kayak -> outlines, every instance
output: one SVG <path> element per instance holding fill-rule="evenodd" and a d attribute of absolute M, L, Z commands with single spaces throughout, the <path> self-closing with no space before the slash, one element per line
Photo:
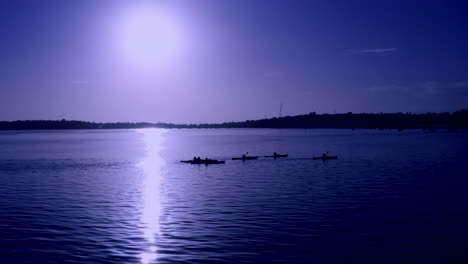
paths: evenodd
<path fill-rule="evenodd" d="M 244 157 L 232 158 L 232 160 L 251 160 L 258 159 L 259 156 L 248 156 Z"/>
<path fill-rule="evenodd" d="M 197 161 L 191 160 L 183 160 L 180 162 L 184 163 L 195 164 L 201 164 L 205 165 L 212 164 L 224 164 L 225 162 L 226 161 L 212 160 L 195 160 Z"/>
<path fill-rule="evenodd" d="M 316 160 L 326 160 L 333 159 L 337 159 L 337 156 L 327 156 L 323 157 L 314 157 L 311 159 Z"/>
<path fill-rule="evenodd" d="M 265 156 L 263 157 L 270 158 L 277 158 L 288 157 L 288 154 L 277 154 L 275 155 Z"/>

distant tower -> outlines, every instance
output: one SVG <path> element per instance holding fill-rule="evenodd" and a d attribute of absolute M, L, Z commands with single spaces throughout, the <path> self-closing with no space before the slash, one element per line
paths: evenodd
<path fill-rule="evenodd" d="M 282 115 L 282 103 L 280 105 L 279 116 L 281 119 Z"/>

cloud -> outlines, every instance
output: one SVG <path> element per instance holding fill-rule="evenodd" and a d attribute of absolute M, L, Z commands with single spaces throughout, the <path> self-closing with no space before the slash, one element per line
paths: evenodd
<path fill-rule="evenodd" d="M 431 96 L 457 94 L 461 95 L 468 94 L 468 81 L 448 82 L 427 81 L 419 83 L 404 85 L 397 85 L 393 84 L 385 85 L 373 86 L 368 88 L 368 91 L 374 93 L 406 93 L 406 94 L 420 97 L 421 96 Z"/>
<path fill-rule="evenodd" d="M 430 94 L 428 95 L 440 94 L 443 90 L 442 86 L 440 83 L 432 81 L 428 82 L 426 82 L 421 85 L 423 95 L 424 94 Z"/>
<path fill-rule="evenodd" d="M 449 86 L 450 91 L 454 93 L 460 94 L 464 94 L 464 95 L 468 94 L 468 81 L 461 81 L 454 83 L 450 88 Z"/>
<path fill-rule="evenodd" d="M 406 92 L 409 88 L 408 86 L 400 85 L 382 85 L 380 86 L 373 86 L 368 88 L 368 91 L 371 92 Z"/>
<path fill-rule="evenodd" d="M 352 49 L 348 49 L 344 51 L 345 55 L 362 55 L 366 54 L 383 55 L 388 55 L 396 52 L 400 50 L 397 48 L 373 48 L 371 49 L 364 49 L 358 50 Z"/>
<path fill-rule="evenodd" d="M 455 87 L 464 88 L 468 88 L 468 81 L 460 81 L 455 83 Z"/>
<path fill-rule="evenodd" d="M 427 82 L 422 84 L 423 89 L 423 93 L 427 95 L 433 95 L 454 94 L 460 94 L 458 95 L 468 94 L 468 81 L 459 81 L 457 82 L 450 82 L 446 83 L 438 82 Z"/>
<path fill-rule="evenodd" d="M 368 49 L 360 50 L 359 53 L 365 53 L 382 54 L 386 54 L 394 52 L 396 52 L 399 50 L 396 48 L 376 48 L 374 49 Z"/>

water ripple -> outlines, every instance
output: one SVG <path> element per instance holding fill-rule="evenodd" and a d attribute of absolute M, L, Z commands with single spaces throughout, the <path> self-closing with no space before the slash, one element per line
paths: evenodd
<path fill-rule="evenodd" d="M 367 131 L 343 132 L 288 130 L 128 130 L 130 131 L 52 132 L 9 134 L 0 138 L 0 144 L 5 151 L 0 152 L 0 263 L 7 263 L 352 263 L 465 263 L 468 259 L 464 243 L 468 238 L 468 194 L 465 189 L 468 180 L 463 173 L 468 170 L 468 160 L 465 154 L 468 143 L 467 135 L 462 133 L 445 134 L 401 133 Z M 289 159 L 262 159 L 253 162 L 227 161 L 225 165 L 203 166 L 181 164 L 176 161 L 197 155 L 225 159 L 246 152 L 268 154 L 274 151 L 290 153 Z M 326 162 L 310 160 L 311 156 L 326 150 L 339 154 L 339 160 Z"/>

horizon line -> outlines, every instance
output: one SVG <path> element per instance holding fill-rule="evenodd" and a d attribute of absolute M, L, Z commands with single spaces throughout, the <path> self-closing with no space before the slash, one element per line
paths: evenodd
<path fill-rule="evenodd" d="M 80 122 L 96 124 L 134 124 L 165 125 L 174 125 L 178 126 L 191 125 L 218 125 L 230 123 L 241 123 L 251 121 L 255 121 L 275 119 L 281 119 L 309 115 L 369 115 L 392 114 L 415 115 L 440 114 L 453 114 L 457 112 L 464 111 L 468 111 L 465 107 L 456 111 L 450 112 L 427 112 L 423 113 L 401 112 L 377 112 L 379 113 L 372 112 L 368 113 L 364 112 L 356 113 L 351 112 L 335 113 L 322 113 L 312 112 L 305 114 L 292 115 L 280 116 L 276 116 L 268 118 L 252 119 L 248 119 L 241 121 L 230 121 L 216 122 L 208 123 L 210 122 L 200 123 L 176 123 L 157 121 L 158 122 L 138 121 L 110 121 L 90 121 L 70 119 L 37 119 L 9 120 L 0 120 L 1 123 L 10 122 L 8 123 L 17 122 L 28 122 L 32 121 L 35 122 L 39 121 L 56 122 Z"/>

